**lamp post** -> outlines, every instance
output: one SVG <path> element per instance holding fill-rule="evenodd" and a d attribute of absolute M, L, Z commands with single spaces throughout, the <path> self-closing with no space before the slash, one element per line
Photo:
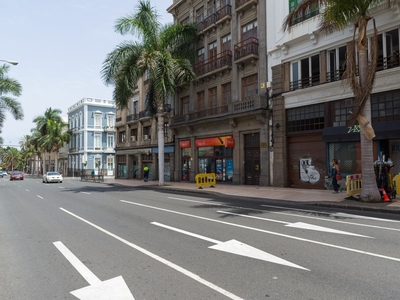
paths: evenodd
<path fill-rule="evenodd" d="M 5 62 L 13 65 L 18 65 L 18 62 L 16 61 L 4 60 L 0 60 L 1 62 Z"/>

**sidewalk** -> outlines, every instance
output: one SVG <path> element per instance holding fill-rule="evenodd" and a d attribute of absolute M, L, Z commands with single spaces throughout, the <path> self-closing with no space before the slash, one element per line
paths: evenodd
<path fill-rule="evenodd" d="M 390 202 L 374 203 L 365 203 L 354 200 L 350 200 L 345 191 L 338 194 L 332 194 L 332 191 L 328 190 L 300 189 L 275 187 L 253 186 L 247 185 L 217 184 L 215 188 L 207 187 L 199 190 L 195 183 L 179 182 L 165 182 L 165 186 L 158 186 L 158 181 L 143 182 L 142 180 L 132 179 L 117 179 L 110 177 L 105 177 L 104 183 L 108 184 L 130 186 L 135 187 L 157 189 L 176 191 L 182 191 L 206 194 L 217 194 L 237 196 L 246 198 L 265 199 L 295 202 L 307 205 L 364 210 L 366 211 L 387 212 L 400 214 L 400 194 Z"/>

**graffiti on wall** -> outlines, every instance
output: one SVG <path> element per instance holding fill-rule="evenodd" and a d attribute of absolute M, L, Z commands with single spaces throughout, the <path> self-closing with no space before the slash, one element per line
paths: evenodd
<path fill-rule="evenodd" d="M 300 179 L 301 181 L 306 182 L 313 184 L 317 183 L 321 177 L 319 171 L 315 169 L 315 168 L 312 164 L 312 159 L 310 158 L 300 158 L 299 161 L 299 169 L 300 175 L 299 173 Z"/>

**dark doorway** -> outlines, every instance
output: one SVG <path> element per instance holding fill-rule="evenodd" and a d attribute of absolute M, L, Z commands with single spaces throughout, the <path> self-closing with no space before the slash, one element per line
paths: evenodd
<path fill-rule="evenodd" d="M 253 134 L 248 134 L 244 136 L 245 144 L 244 148 L 245 156 L 245 185 L 259 185 L 260 177 L 260 136 L 258 132 Z"/>

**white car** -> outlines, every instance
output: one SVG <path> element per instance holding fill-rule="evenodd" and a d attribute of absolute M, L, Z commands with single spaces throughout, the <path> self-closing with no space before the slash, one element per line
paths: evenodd
<path fill-rule="evenodd" d="M 43 183 L 56 182 L 60 183 L 64 180 L 63 179 L 62 175 L 58 172 L 46 172 L 43 176 L 42 181 Z"/>

